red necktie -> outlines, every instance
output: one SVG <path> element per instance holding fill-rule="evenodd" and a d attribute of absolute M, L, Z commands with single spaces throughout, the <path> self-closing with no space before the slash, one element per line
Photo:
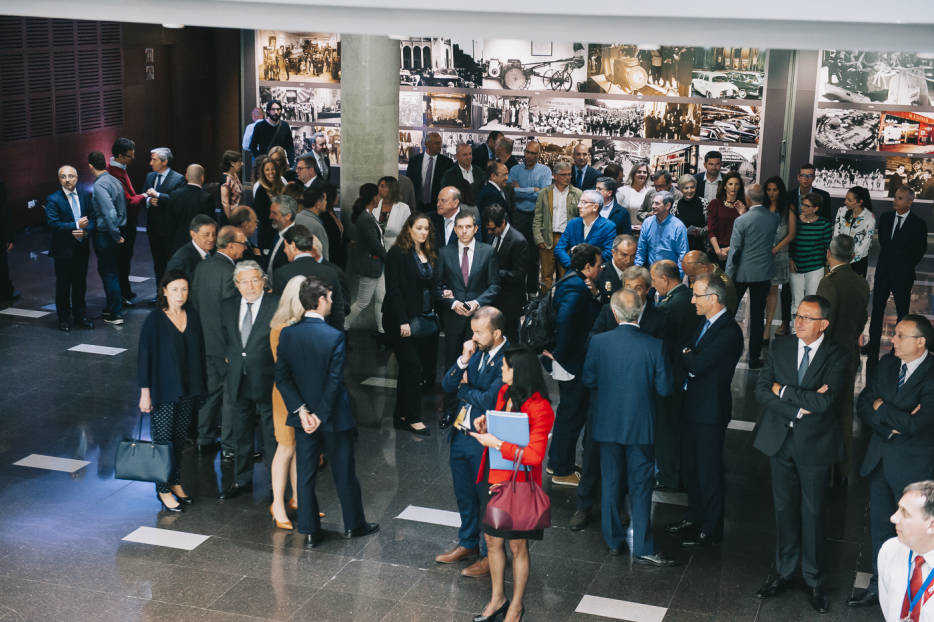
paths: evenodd
<path fill-rule="evenodd" d="M 466 287 L 469 277 L 469 262 L 468 253 L 469 247 L 464 247 L 464 250 L 461 262 L 461 270 L 464 283 Z"/>
<path fill-rule="evenodd" d="M 919 555 L 915 557 L 914 566 L 910 579 L 908 592 L 905 595 L 901 611 L 901 619 L 909 619 L 914 622 L 919 622 L 921 608 L 926 598 L 923 595 L 909 615 L 910 598 L 917 594 L 923 585 L 922 566 L 925 561 L 923 556 Z"/>

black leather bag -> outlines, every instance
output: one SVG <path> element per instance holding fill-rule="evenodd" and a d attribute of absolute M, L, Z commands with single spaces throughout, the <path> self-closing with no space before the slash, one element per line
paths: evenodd
<path fill-rule="evenodd" d="M 135 438 L 124 439 L 117 445 L 115 459 L 115 478 L 119 479 L 160 483 L 166 483 L 172 474 L 174 458 L 172 442 L 164 444 L 141 440 L 141 434 L 143 414 L 140 413 L 139 427 Z"/>
<path fill-rule="evenodd" d="M 427 315 L 423 314 L 415 317 L 409 321 L 411 336 L 417 338 L 430 337 L 436 335 L 439 331 L 438 320 L 434 314 Z"/>

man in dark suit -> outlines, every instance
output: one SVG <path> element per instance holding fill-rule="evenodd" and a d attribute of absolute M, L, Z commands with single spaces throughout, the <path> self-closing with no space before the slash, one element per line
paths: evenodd
<path fill-rule="evenodd" d="M 238 228 L 228 225 L 220 229 L 216 241 L 217 252 L 196 264 L 190 289 L 189 299 L 198 313 L 204 341 L 206 394 L 197 415 L 197 446 L 199 455 L 208 455 L 217 450 L 216 432 L 218 425 L 218 416 L 222 409 L 226 367 L 227 346 L 222 323 L 222 302 L 236 294 L 233 278 L 236 262 L 240 260 L 246 247 L 246 237 Z M 225 453 L 232 454 L 234 450 L 229 418 L 221 415 L 221 445 Z"/>
<path fill-rule="evenodd" d="M 331 291 L 325 283 L 311 276 L 301 285 L 299 298 L 306 311 L 303 320 L 282 330 L 275 369 L 275 383 L 283 398 L 288 414 L 287 424 L 295 427 L 296 455 L 298 474 L 298 532 L 304 535 L 306 547 L 316 547 L 323 539 L 315 487 L 321 451 L 327 452 L 343 515 L 344 538 L 358 537 L 377 532 L 379 524 L 366 522 L 360 485 L 355 472 L 354 453 L 354 434 L 356 426 L 350 406 L 349 394 L 343 380 L 346 360 L 346 336 L 324 322 L 332 307 Z"/>
<path fill-rule="evenodd" d="M 587 190 L 594 189 L 598 178 L 601 176 L 598 170 L 589 165 L 590 159 L 589 149 L 582 142 L 578 142 L 573 149 L 573 159 L 574 165 L 572 169 L 571 184 L 580 190 Z"/>
<path fill-rule="evenodd" d="M 329 156 L 329 150 L 328 139 L 324 132 L 319 131 L 312 136 L 313 149 L 312 153 L 315 171 L 318 177 L 325 182 L 330 181 L 336 184 L 340 181 L 336 178 L 331 180 L 331 164 Z"/>
<path fill-rule="evenodd" d="M 437 207 L 437 211 L 429 213 L 429 219 L 432 225 L 432 232 L 434 239 L 434 248 L 440 252 L 442 247 L 450 245 L 456 245 L 457 239 L 455 228 L 455 220 L 459 212 L 459 201 L 454 200 L 455 193 L 439 193 L 439 201 Z"/>
<path fill-rule="evenodd" d="M 688 490 L 689 508 L 685 519 L 666 528 L 669 533 L 680 535 L 682 547 L 712 546 L 723 540 L 724 486 L 723 453 L 726 430 L 732 415 L 731 383 L 736 365 L 743 351 L 743 332 L 726 307 L 727 291 L 719 279 L 706 275 L 697 278 L 693 286 L 691 300 L 698 316 L 705 320 L 679 345 L 677 381 L 683 407 L 681 446 L 681 474 Z"/>
<path fill-rule="evenodd" d="M 255 429 L 258 425 L 262 438 L 264 459 L 268 470 L 276 449 L 271 402 L 274 373 L 274 363 L 269 340 L 270 322 L 278 306 L 278 297 L 264 292 L 265 274 L 254 261 L 244 261 L 237 265 L 233 274 L 234 283 L 240 295 L 231 297 L 222 303 L 222 324 L 226 347 L 227 368 L 224 399 L 229 416 L 234 453 L 234 470 L 232 481 L 221 490 L 220 499 L 229 499 L 253 488 L 254 443 Z"/>
<path fill-rule="evenodd" d="M 730 277 L 726 275 L 704 250 L 692 250 L 687 252 L 682 260 L 682 269 L 687 278 L 690 287 L 698 277 L 708 275 L 718 279 L 725 287 L 727 295 L 726 306 L 730 314 L 735 316 L 738 306 L 738 299 L 735 285 Z"/>
<path fill-rule="evenodd" d="M 289 195 L 280 195 L 272 199 L 270 210 L 270 218 L 272 226 L 278 233 L 273 247 L 268 256 L 268 272 L 273 275 L 277 269 L 287 264 L 288 260 L 283 247 L 283 236 L 289 229 L 295 225 L 295 219 L 299 210 L 298 202 Z"/>
<path fill-rule="evenodd" d="M 658 338 L 663 338 L 665 327 L 665 317 L 661 311 L 655 308 L 655 293 L 651 286 L 651 278 L 649 270 L 641 266 L 631 266 L 621 273 L 621 288 L 630 289 L 638 293 L 643 302 L 642 314 L 638 320 L 639 327 L 646 333 Z M 603 305 L 590 330 L 590 339 L 594 335 L 614 329 L 616 325 L 615 317 L 607 303 Z"/>
<path fill-rule="evenodd" d="M 623 208 L 616 200 L 615 196 L 619 186 L 617 181 L 613 178 L 608 176 L 601 176 L 597 178 L 594 189 L 600 193 L 604 201 L 599 213 L 604 218 L 611 221 L 615 225 L 618 236 L 623 234 L 632 235 L 631 221 L 631 217 L 628 209 Z"/>
<path fill-rule="evenodd" d="M 477 194 L 477 206 L 481 211 L 493 204 L 498 204 L 503 206 L 508 214 L 512 214 L 513 203 L 510 190 L 506 184 L 508 176 L 508 169 L 502 164 L 494 161 L 486 167 L 486 181 Z"/>
<path fill-rule="evenodd" d="M 810 163 L 805 163 L 799 167 L 799 171 L 797 177 L 797 185 L 789 184 L 789 191 L 788 196 L 791 203 L 796 209 L 800 206 L 803 199 L 808 193 L 815 192 L 821 196 L 821 201 L 818 207 L 818 215 L 829 222 L 834 223 L 834 216 L 831 206 L 831 199 L 829 193 L 825 190 L 813 187 L 813 182 L 815 178 L 816 172 L 815 166 Z"/>
<path fill-rule="evenodd" d="M 161 147 L 151 150 L 150 166 L 152 170 L 147 176 L 142 190 L 147 196 L 148 213 L 147 220 L 147 231 L 150 241 L 150 247 L 153 258 L 156 283 L 160 283 L 168 262 L 174 252 L 173 239 L 179 224 L 171 207 L 169 197 L 171 193 L 185 184 L 185 178 L 169 166 L 172 156 L 171 149 Z M 187 224 L 182 221 L 181 226 Z"/>
<path fill-rule="evenodd" d="M 458 239 L 457 243 L 444 246 L 440 251 L 434 297 L 441 310 L 442 327 L 445 333 L 444 364 L 447 369 L 453 365 L 468 334 L 470 318 L 480 307 L 490 305 L 495 301 L 500 291 L 496 254 L 492 247 L 475 239 L 478 227 L 472 215 L 461 211 L 455 218 L 455 232 Z M 453 417 L 456 403 L 456 394 L 447 391 L 444 398 L 444 418 Z"/>
<path fill-rule="evenodd" d="M 602 486 L 601 512 L 603 537 L 612 555 L 620 555 L 626 540 L 626 529 L 620 518 L 621 480 L 625 478 L 630 501 L 633 531 L 632 554 L 637 562 L 660 566 L 673 566 L 674 561 L 656 553 L 651 524 L 652 495 L 654 475 L 653 447 L 656 397 L 669 395 L 672 389 L 670 369 L 661 341 L 641 331 L 636 323 L 642 311 L 642 301 L 636 292 L 621 289 L 612 296 L 610 304 L 619 325 L 614 330 L 594 336 L 589 346 L 582 372 L 582 384 L 594 391 L 596 402 L 591 421 L 593 440 L 599 445 Z"/>
<path fill-rule="evenodd" d="M 462 204 L 478 207 L 478 196 L 481 189 L 485 184 L 486 180 L 484 170 L 472 164 L 473 156 L 470 146 L 466 143 L 458 143 L 456 150 L 455 159 L 456 165 L 448 169 L 441 178 L 440 187 L 453 186 L 460 191 Z M 481 211 L 481 220 L 485 221 L 482 208 Z"/>
<path fill-rule="evenodd" d="M 818 296 L 805 296 L 795 312 L 795 336 L 776 338 L 767 362 L 760 373 L 755 390 L 756 398 L 764 412 L 756 428 L 754 446 L 769 457 L 777 533 L 775 571 L 757 592 L 760 599 L 773 597 L 789 587 L 800 558 L 803 578 L 808 588 L 810 605 L 819 613 L 827 612 L 830 604 L 824 590 L 824 560 L 823 509 L 832 466 L 842 458 L 843 446 L 838 423 L 834 419 L 834 403 L 845 384 L 847 354 L 840 346 L 825 336 L 830 308 L 826 300 Z"/>
<path fill-rule="evenodd" d="M 867 588 L 855 591 L 847 604 L 856 607 L 878 605 L 878 555 L 883 543 L 896 534 L 889 518 L 895 513 L 898 499 L 907 484 L 934 478 L 934 359 L 927 350 L 934 344 L 934 329 L 924 316 L 911 314 L 905 316 L 896 327 L 893 339 L 894 352 L 882 357 L 875 372 L 869 376 L 869 383 L 859 396 L 857 413 L 871 431 L 871 438 L 859 475 L 869 478 L 870 531 L 873 548 L 873 575 Z"/>
<path fill-rule="evenodd" d="M 846 351 L 849 357 L 846 376 L 846 384 L 840 391 L 840 398 L 836 404 L 837 419 L 840 423 L 844 439 L 845 459 L 839 464 L 838 481 L 845 481 L 849 475 L 852 450 L 853 397 L 859 362 L 858 341 L 867 320 L 867 309 L 870 293 L 867 281 L 850 267 L 854 252 L 854 239 L 847 235 L 838 235 L 832 239 L 827 252 L 827 264 L 830 271 L 821 279 L 816 294 L 823 297 L 830 303 L 829 327 L 826 334 Z"/>
<path fill-rule="evenodd" d="M 893 202 L 894 211 L 886 212 L 879 217 L 877 227 L 879 242 L 881 248 L 877 262 L 873 287 L 872 306 L 868 343 L 862 352 L 875 359 L 879 352 L 885 308 L 891 294 L 894 299 L 898 321 L 909 312 L 910 295 L 915 277 L 915 268 L 923 258 L 927 248 L 927 227 L 925 221 L 910 210 L 916 194 L 908 187 L 904 186 L 896 192 Z"/>
<path fill-rule="evenodd" d="M 442 140 L 440 135 L 436 132 L 430 132 L 425 139 L 425 150 L 411 159 L 406 170 L 406 174 L 413 183 L 418 203 L 418 211 L 429 212 L 434 210 L 437 203 L 438 193 L 443 186 L 441 180 L 447 170 L 453 167 L 454 163 L 448 156 L 441 154 Z"/>
<path fill-rule="evenodd" d="M 47 197 L 45 207 L 46 222 L 52 231 L 50 255 L 53 259 L 56 279 L 56 307 L 60 330 L 68 332 L 72 322 L 85 328 L 93 328 L 93 323 L 86 316 L 85 296 L 87 285 L 87 274 L 90 251 L 89 233 L 90 195 L 77 190 L 78 173 L 74 167 L 66 165 L 59 168 L 58 177 L 61 188 Z"/>
<path fill-rule="evenodd" d="M 172 240 L 173 252 L 188 243 L 189 239 L 186 225 L 198 214 L 212 216 L 214 212 L 214 206 L 210 195 L 202 188 L 204 181 L 204 168 L 198 164 L 190 164 L 186 170 L 186 185 L 179 187 L 169 195 L 169 204 L 174 216 L 176 227 Z"/>
<path fill-rule="evenodd" d="M 329 325 L 339 330 L 344 330 L 345 310 L 345 300 L 339 274 L 334 266 L 322 262 L 320 252 L 315 249 L 314 237 L 306 227 L 297 224 L 287 230 L 283 237 L 283 248 L 289 263 L 276 269 L 272 279 L 272 285 L 277 296 L 281 294 L 289 280 L 296 276 L 315 277 L 326 283 L 332 292 L 332 309 L 326 320 Z"/>
<path fill-rule="evenodd" d="M 697 182 L 697 188 L 696 192 L 708 202 L 716 198 L 722 178 L 721 167 L 722 169 L 722 152 L 715 150 L 712 150 L 705 153 L 703 165 L 705 170 L 694 175 Z"/>
<path fill-rule="evenodd" d="M 477 577 L 489 574 L 489 565 L 486 555 L 485 541 L 480 533 L 480 501 L 476 484 L 484 449 L 469 433 L 478 431 L 475 424 L 476 419 L 495 407 L 497 395 L 502 385 L 501 369 L 504 349 L 508 343 L 503 334 L 503 314 L 493 306 L 482 306 L 471 317 L 471 338 L 462 343 L 460 354 L 442 378 L 442 386 L 445 391 L 456 396 L 457 415 L 450 433 L 450 464 L 455 494 L 461 519 L 457 547 L 434 558 L 439 563 L 450 563 L 473 558 L 479 554 L 479 560 L 461 571 L 464 576 Z"/>
<path fill-rule="evenodd" d="M 189 234 L 192 241 L 178 249 L 172 256 L 165 269 L 180 270 L 186 274 L 191 282 L 198 264 L 209 256 L 214 250 L 217 228 L 216 222 L 208 216 L 198 213 L 189 224 Z"/>
<path fill-rule="evenodd" d="M 612 294 L 623 286 L 622 281 L 622 273 L 633 265 L 637 246 L 635 239 L 631 235 L 621 234 L 615 237 L 613 241 L 611 261 L 605 262 L 596 280 L 597 287 L 601 302 L 607 304 Z"/>
<path fill-rule="evenodd" d="M 488 235 L 497 257 L 500 292 L 496 300 L 496 305 L 502 312 L 505 318 L 505 333 L 511 342 L 518 342 L 518 323 L 525 301 L 525 281 L 529 259 L 528 244 L 524 237 L 508 223 L 505 207 L 494 203 L 486 209 L 486 227 Z"/>
<path fill-rule="evenodd" d="M 496 160 L 495 151 L 495 146 L 498 140 L 503 136 L 502 132 L 494 130 L 488 133 L 485 142 L 474 147 L 473 152 L 473 164 L 482 170 L 486 170 L 488 163 Z"/>

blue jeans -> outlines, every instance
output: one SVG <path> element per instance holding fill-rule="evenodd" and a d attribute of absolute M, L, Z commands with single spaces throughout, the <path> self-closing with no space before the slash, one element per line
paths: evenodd
<path fill-rule="evenodd" d="M 480 537 L 480 502 L 476 481 L 480 468 L 484 447 L 472 437 L 468 437 L 459 432 L 451 431 L 450 463 L 456 500 L 461 519 L 461 523 L 458 533 L 459 545 L 469 549 L 480 548 L 481 557 L 486 554 L 485 539 Z"/>
<path fill-rule="evenodd" d="M 119 245 L 108 236 L 99 234 L 94 236 L 94 246 L 97 257 L 97 264 L 98 272 L 101 278 L 106 297 L 105 314 L 118 315 L 122 313 L 122 297 L 119 280 L 118 260 L 119 250 Z"/>

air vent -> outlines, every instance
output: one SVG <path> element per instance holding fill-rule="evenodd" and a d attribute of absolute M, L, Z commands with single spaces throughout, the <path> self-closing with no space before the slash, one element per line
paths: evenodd
<path fill-rule="evenodd" d="M 78 74 L 79 88 L 84 89 L 98 87 L 100 78 L 100 64 L 99 51 L 96 49 L 83 49 L 78 51 Z"/>
<path fill-rule="evenodd" d="M 77 88 L 77 75 L 75 63 L 75 54 L 74 50 L 55 50 L 53 56 L 54 84 L 56 90 L 72 90 Z"/>
<path fill-rule="evenodd" d="M 52 101 L 51 97 L 38 98 L 31 99 L 29 106 L 30 119 L 29 124 L 29 133 L 32 138 L 48 136 L 52 135 L 53 131 L 52 106 Z"/>
<path fill-rule="evenodd" d="M 47 52 L 30 52 L 27 58 L 27 73 L 30 96 L 49 94 L 52 87 L 52 75 L 50 54 Z"/>
<path fill-rule="evenodd" d="M 121 51 L 119 48 L 101 49 L 101 70 L 102 84 L 105 86 L 118 86 L 122 85 L 122 60 Z"/>
<path fill-rule="evenodd" d="M 78 46 L 93 45 L 98 44 L 98 26 L 97 22 L 81 21 L 76 21 L 77 33 Z"/>
<path fill-rule="evenodd" d="M 51 20 L 52 42 L 53 46 L 58 47 L 73 47 L 75 44 L 75 22 L 72 20 Z"/>
<path fill-rule="evenodd" d="M 112 127 L 119 127 L 123 125 L 123 95 L 122 90 L 112 90 L 103 92 L 103 122 L 105 126 Z"/>
<path fill-rule="evenodd" d="M 102 45 L 120 44 L 121 40 L 121 28 L 119 23 L 107 22 L 100 22 L 100 41 Z"/>
<path fill-rule="evenodd" d="M 16 98 L 25 96 L 26 87 L 25 76 L 24 57 L 22 53 L 12 53 L 10 54 L 0 55 L 0 95 L 5 99 Z"/>
<path fill-rule="evenodd" d="M 0 16 L 0 50 L 21 50 L 24 46 L 24 22 L 23 18 L 13 17 L 4 17 Z"/>
<path fill-rule="evenodd" d="M 48 19 L 36 18 L 28 18 L 25 20 L 26 34 L 26 40 L 29 48 L 35 48 L 48 47 L 50 43 L 50 25 Z"/>
<path fill-rule="evenodd" d="M 77 95 L 74 93 L 56 95 L 55 100 L 55 110 L 54 114 L 55 122 L 55 134 L 66 134 L 78 132 L 78 114 Z"/>
<path fill-rule="evenodd" d="M 101 114 L 102 110 L 101 103 L 101 94 L 98 90 L 94 92 L 83 92 L 80 96 L 80 125 L 82 133 L 102 127 L 102 121 Z"/>
<path fill-rule="evenodd" d="M 3 119 L 2 136 L 4 141 L 12 141 L 21 140 L 27 138 L 27 123 L 25 114 L 23 112 L 25 108 L 25 100 L 16 100 L 3 102 L 2 121 Z"/>

